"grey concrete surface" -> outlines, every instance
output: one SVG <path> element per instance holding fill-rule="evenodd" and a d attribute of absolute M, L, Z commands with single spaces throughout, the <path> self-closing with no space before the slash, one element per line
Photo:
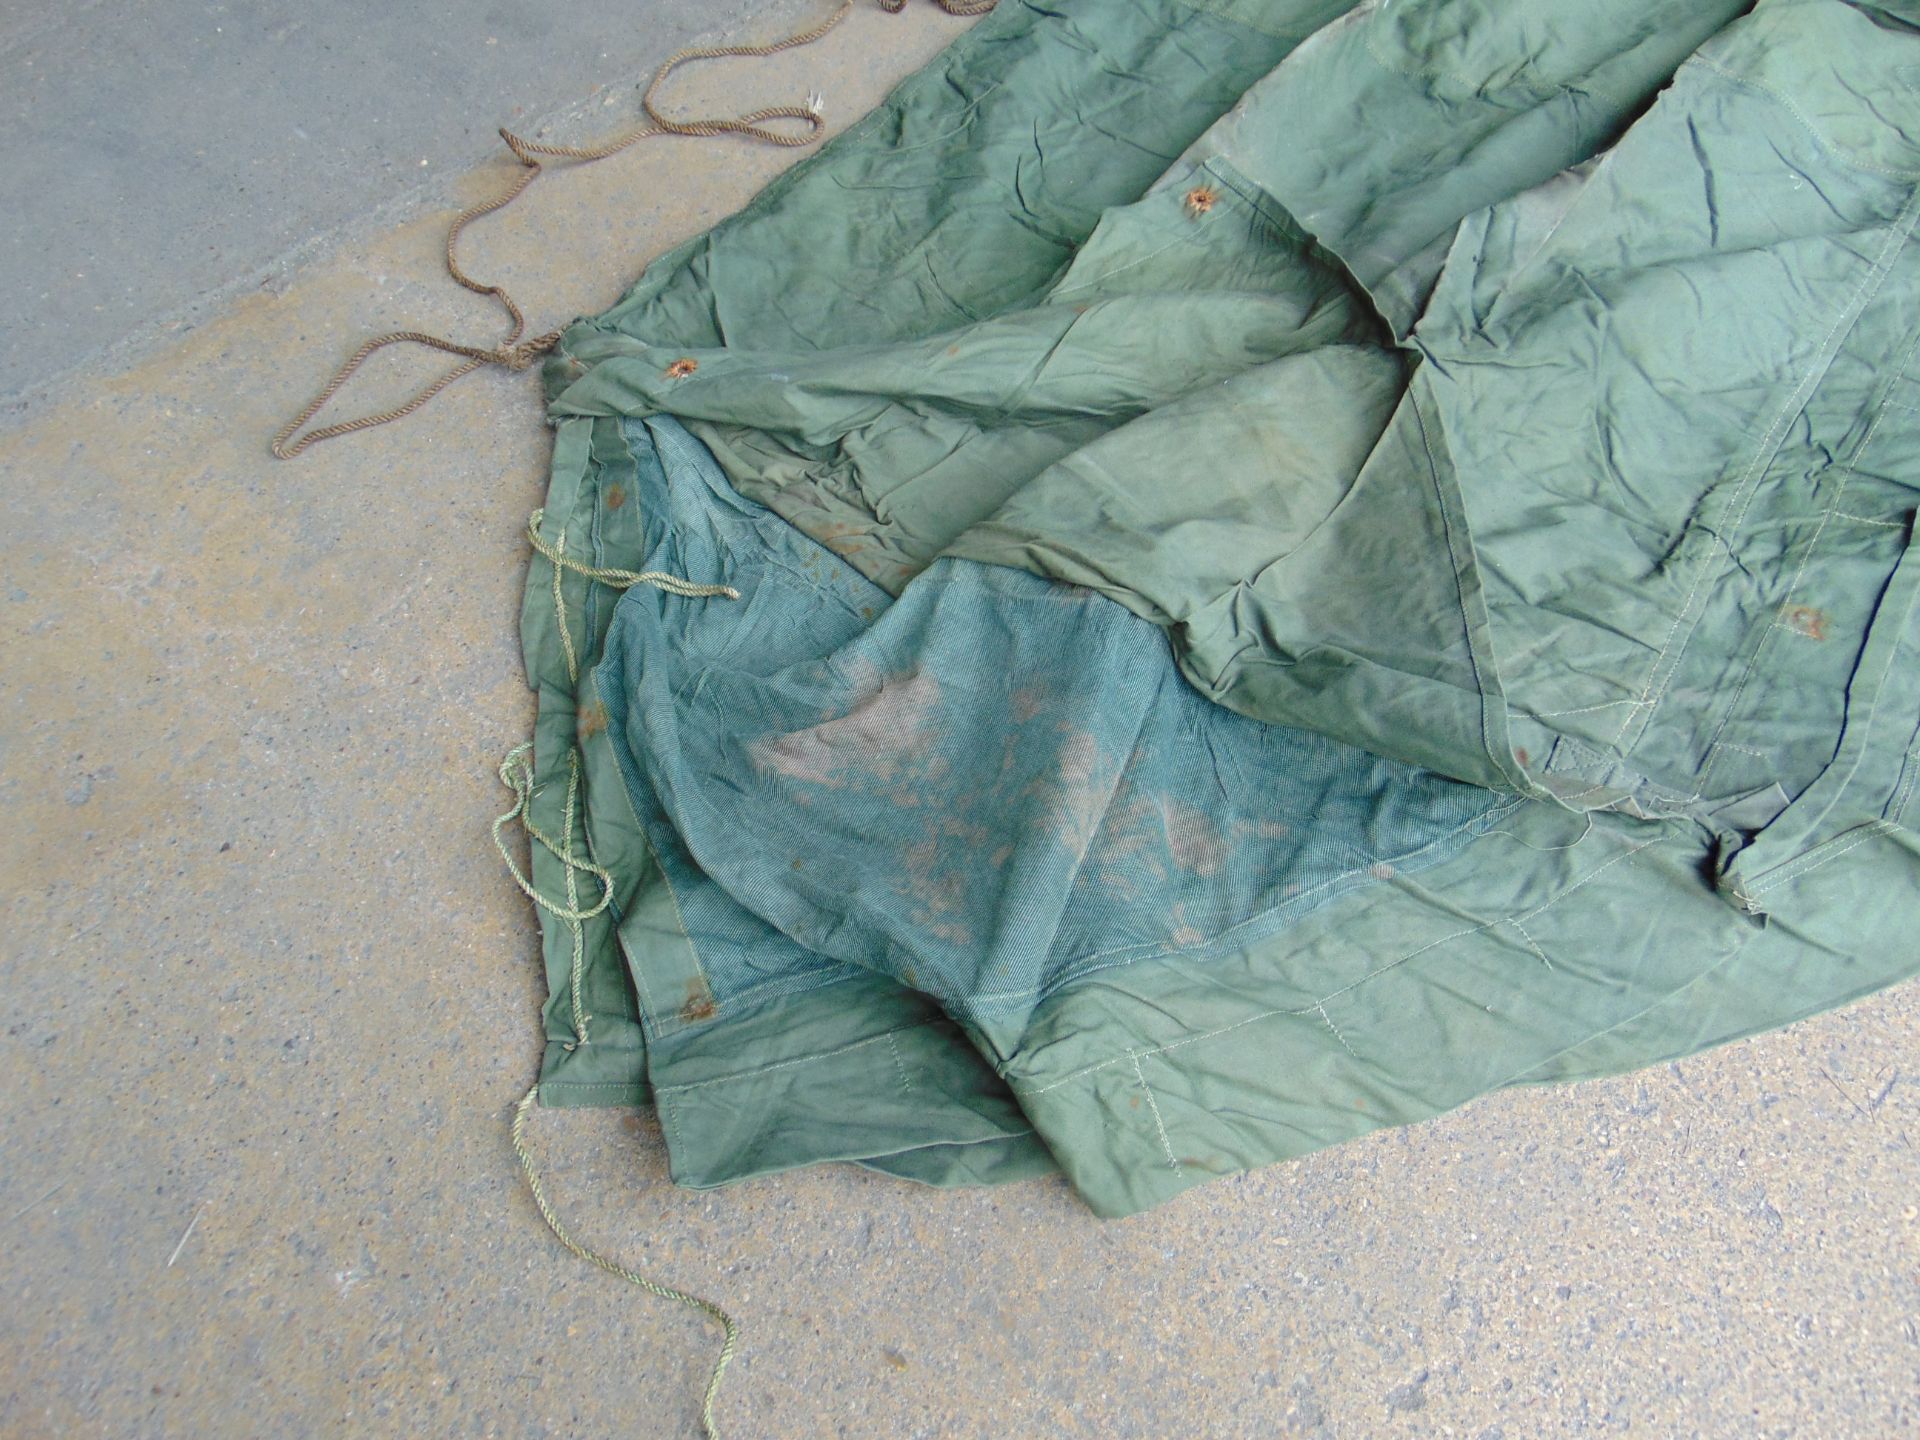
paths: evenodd
<path fill-rule="evenodd" d="M 9 138 L 0 174 L 0 399 L 41 386 L 109 347 L 197 324 L 244 285 L 275 282 L 319 237 L 334 236 L 373 215 L 395 220 L 446 195 L 446 182 L 497 149 L 497 126 L 536 128 L 609 98 L 631 107 L 633 83 L 696 37 L 731 31 L 747 16 L 773 11 L 768 23 L 823 7 L 786 0 L 572 0 L 565 6 L 506 0 L 422 3 L 272 0 L 73 0 L 60 6 L 9 0 L 0 5 L 0 124 Z"/>
<path fill-rule="evenodd" d="M 407 322 L 491 336 L 495 317 L 439 274 L 443 210 L 375 231 L 310 260 L 282 291 L 253 291 L 138 365 L 94 366 L 0 436 L 9 521 L 0 566 L 0 1248 L 0 1436 L 15 1437 L 693 1436 L 713 1331 L 561 1253 L 540 1224 L 514 1168 L 506 1122 L 538 1059 L 536 925 L 487 839 L 503 799 L 490 770 L 531 721 L 515 640 L 525 514 L 539 503 L 548 443 L 530 377 L 476 376 L 410 421 L 275 465 L 265 439 L 363 334 Z M 1920 987 L 1909 986 L 1781 1033 L 1622 1080 L 1493 1097 L 1446 1118 L 1199 1190 L 1133 1221 L 1096 1222 L 1059 1183 L 941 1194 L 837 1166 L 702 1195 L 672 1190 L 651 1119 L 607 1112 L 538 1115 L 533 1131 L 555 1201 L 587 1242 L 727 1303 L 747 1328 L 720 1410 L 731 1437 L 1241 1437 L 1523 1440 L 1601 1436 L 1890 1440 L 1920 1432 Z M 643 259 L 733 210 L 793 155 L 734 142 L 650 142 L 618 161 L 553 178 L 474 237 L 474 269 L 513 278 L 537 326 L 611 302 Z M 898 18 L 866 11 L 825 44 L 725 79 L 768 100 L 822 89 L 842 125 L 958 28 L 923 5 Z M 395 362 L 352 399 L 386 404 L 412 372 Z M 456 182 L 449 203 L 491 192 L 507 171 L 493 165 Z"/>

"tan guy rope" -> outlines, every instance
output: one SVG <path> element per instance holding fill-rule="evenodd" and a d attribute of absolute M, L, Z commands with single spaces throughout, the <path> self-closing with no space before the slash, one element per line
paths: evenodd
<path fill-rule="evenodd" d="M 336 371 L 312 402 L 274 436 L 270 447 L 275 458 L 290 459 L 321 441 L 379 426 L 412 414 L 453 383 L 486 365 L 524 371 L 556 345 L 562 332 L 556 329 L 527 339 L 525 313 L 503 286 L 479 281 L 465 272 L 456 256 L 459 237 L 470 223 L 511 204 L 543 173 L 542 159 L 588 163 L 618 154 L 643 139 L 661 135 L 709 137 L 736 134 L 788 149 L 817 142 L 826 126 L 821 114 L 806 105 L 771 106 L 734 117 L 676 120 L 660 112 L 654 96 L 676 68 L 692 62 L 729 58 L 763 58 L 816 42 L 835 28 L 851 10 L 856 0 L 842 0 L 833 13 L 817 25 L 770 44 L 693 47 L 676 52 L 655 73 L 641 96 L 648 123 L 600 145 L 587 147 L 546 145 L 518 136 L 503 128 L 498 133 L 522 169 L 503 194 L 460 211 L 448 230 L 444 255 L 450 277 L 467 290 L 497 299 L 511 320 L 509 334 L 493 347 L 473 346 L 416 330 L 395 331 L 369 339 Z M 463 358 L 462 362 L 432 381 L 404 403 L 391 409 L 299 432 L 317 416 L 372 355 L 386 347 L 413 344 Z M 997 0 L 934 0 L 945 13 L 965 18 L 988 12 Z M 883 11 L 900 13 L 906 0 L 878 0 Z M 805 128 L 797 132 L 771 128 L 772 121 L 795 121 Z"/>

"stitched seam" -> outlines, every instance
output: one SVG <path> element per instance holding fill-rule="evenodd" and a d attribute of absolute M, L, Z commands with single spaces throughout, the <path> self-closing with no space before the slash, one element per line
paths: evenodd
<path fill-rule="evenodd" d="M 1920 333 L 1916 333 L 1905 354 L 1892 382 L 1888 385 L 1879 410 L 1853 459 L 1848 463 L 1847 472 L 1851 473 L 1868 457 L 1889 409 L 1916 413 L 1917 407 L 1896 402 L 1890 399 L 1896 389 L 1906 378 L 1916 351 L 1920 346 Z"/>
<path fill-rule="evenodd" d="M 1165 243 L 1130 261 L 1094 275 L 1060 286 L 1047 295 L 1048 303 L 1101 286 L 1114 277 L 1148 263 L 1171 250 L 1199 239 L 1199 232 L 1189 222 Z M 1189 165 L 1189 174 L 1180 182 L 1184 184 L 1196 175 L 1209 172 L 1205 163 Z M 1169 194 L 1180 187 L 1176 185 L 1162 188 L 1157 194 Z M 1175 224 L 1180 224 L 1177 210 Z"/>
<path fill-rule="evenodd" d="M 1693 583 L 1655 659 L 1642 693 L 1611 742 L 1617 747 L 1638 714 L 1658 706 L 1686 650 L 1698 617 L 1688 627 L 1688 635 L 1664 677 L 1659 674 L 1711 568 L 1716 572 L 1717 551 L 1723 548 L 1730 557 L 1766 462 L 1770 459 L 1792 418 L 1811 396 L 1816 374 L 1824 368 L 1823 357 L 1851 313 L 1865 301 L 1869 283 L 1882 279 L 1897 243 L 1904 240 L 1903 225 L 1898 221 L 1880 255 L 1843 306 L 1815 353 L 1814 359 L 1764 434 L 1752 460 L 1736 487 L 1734 501 L 1740 507 L 1723 531 L 1717 535 L 1696 569 Z M 1904 216 L 1906 229 L 1911 227 L 1915 200 L 1910 197 Z"/>
<path fill-rule="evenodd" d="M 1684 796 L 1628 768 L 1625 778 L 1632 783 L 1594 783 L 1560 801 L 1570 809 L 1578 801 L 1598 792 L 1608 793 L 1611 797 L 1600 807 L 1651 819 L 1691 818 L 1686 807 L 1699 799 L 1701 792 L 1698 785 L 1692 794 Z M 1554 753 L 1557 758 L 1561 744 L 1569 749 L 1570 762 L 1592 765 L 1604 758 L 1568 736 L 1561 735 Z M 1614 765 L 1623 767 L 1625 762 L 1615 761 Z"/>
<path fill-rule="evenodd" d="M 744 1072 L 737 1072 L 704 1080 L 677 1084 L 656 1083 L 655 1087 L 658 1092 L 676 1094 L 717 1085 L 732 1083 L 787 1069 L 810 1064 L 837 1057 L 890 1039 L 895 1033 L 924 1028 L 936 1022 L 923 1022 L 915 1025 L 903 1027 L 829 1050 L 781 1062 Z"/>
<path fill-rule="evenodd" d="M 1293 30 L 1278 28 L 1231 8 L 1222 0 L 1177 0 L 1180 4 L 1216 19 L 1276 38 L 1287 39 L 1293 35 Z M 1379 0 L 1369 0 L 1354 13 L 1361 13 L 1376 6 Z"/>
<path fill-rule="evenodd" d="M 1528 712 L 1536 719 L 1557 718 L 1572 715 L 1591 713 L 1624 705 L 1635 706 L 1639 703 L 1632 699 L 1620 699 L 1577 708 L 1543 712 L 1537 711 Z"/>
<path fill-rule="evenodd" d="M 894 1065 L 899 1075 L 903 1092 L 911 1093 L 914 1088 L 897 1046 L 895 1032 L 889 1031 L 885 1037 Z"/>
<path fill-rule="evenodd" d="M 1378 49 L 1381 35 L 1377 19 L 1370 19 L 1366 29 L 1365 47 L 1370 57 L 1386 72 L 1431 85 L 1438 81 L 1451 81 L 1467 90 L 1472 98 L 1487 101 L 1516 94 L 1531 99 L 1539 106 L 1574 95 L 1589 94 L 1596 98 L 1618 104 L 1617 98 L 1596 86 L 1577 86 L 1549 78 L 1530 65 L 1521 64 L 1519 79 L 1496 84 L 1488 77 L 1476 79 L 1470 75 L 1420 57 L 1410 47 L 1407 51 L 1408 64 L 1397 64 Z"/>
<path fill-rule="evenodd" d="M 1335 1038 L 1347 1052 L 1351 1056 L 1357 1060 L 1361 1058 L 1348 1042 L 1323 1005 L 1317 1005 L 1315 1008 Z"/>
<path fill-rule="evenodd" d="M 694 961 L 696 971 L 711 997 L 712 988 L 694 945 L 679 904 L 675 888 L 658 853 L 648 845 L 666 890 L 675 921 Z M 656 1014 L 655 1021 L 659 1033 L 663 1035 L 675 1033 L 687 1026 L 683 1023 L 674 1023 L 671 1016 Z M 724 1003 L 714 996 L 715 1015 L 721 1014 Z M 654 1004 L 650 992 L 647 997 L 650 1010 Z"/>
<path fill-rule="evenodd" d="M 1766 878 L 1763 883 L 1752 883 L 1745 887 L 1748 894 L 1758 895 L 1819 868 L 1882 833 L 1892 833 L 1894 827 L 1886 820 L 1874 820 L 1861 827 L 1863 833 L 1855 838 L 1824 853 L 1817 849 L 1786 865 Z"/>
<path fill-rule="evenodd" d="M 1430 941 L 1302 1008 L 1276 1007 L 1220 1028 L 1143 1051 L 1128 1051 L 1127 1055 L 1090 1065 L 1039 1088 L 1015 1087 L 1021 1095 L 1037 1096 L 1135 1057 L 1156 1055 L 1209 1040 L 1277 1015 L 1296 1017 L 1313 1013 L 1328 1003 L 1434 948 L 1495 927 L 1515 917 L 1504 917 L 1468 927 Z M 1517 918 L 1533 919 L 1553 907 L 1611 867 L 1660 842 L 1657 836 L 1603 863 L 1553 899 Z"/>
<path fill-rule="evenodd" d="M 595 567 L 607 567 L 607 545 L 604 534 L 606 476 L 606 463 L 593 458 L 590 453 L 590 473 L 592 480 L 592 496 L 589 512 L 589 542 Z M 582 581 L 586 586 L 583 608 L 583 621 L 590 649 L 598 628 L 602 586 Z M 623 427 L 617 425 L 613 427 L 621 445 L 631 450 Z"/>
<path fill-rule="evenodd" d="M 1518 917 L 1509 917 L 1506 921 L 1523 939 L 1536 956 L 1550 969 L 1554 968 L 1551 959 L 1523 925 Z"/>
<path fill-rule="evenodd" d="M 1638 715 L 1658 708 L 1697 627 L 1698 615 L 1688 624 L 1688 616 L 1710 569 L 1717 575 L 1716 553 L 1723 548 L 1729 557 L 1763 473 L 1792 420 L 1809 399 L 1833 356 L 1828 353 L 1850 316 L 1857 320 L 1858 312 L 1882 281 L 1920 212 L 1920 189 L 1916 189 L 1908 198 L 1877 258 L 1842 307 L 1806 370 L 1767 429 L 1730 502 L 1739 508 L 1698 564 L 1690 590 L 1656 656 L 1641 695 L 1610 743 L 1617 748 Z M 1669 666 L 1667 659 L 1684 622 L 1688 630 Z"/>
<path fill-rule="evenodd" d="M 1908 773 L 1896 796 L 1889 819 L 1896 824 L 1901 820 L 1908 801 L 1915 787 L 1915 780 L 1920 778 L 1920 763 L 1916 763 L 1916 753 L 1911 750 L 1906 754 L 1904 767 Z"/>
<path fill-rule="evenodd" d="M 1552 908 L 1613 866 L 1631 858 L 1641 851 L 1658 842 L 1660 837 L 1655 837 L 1602 864 L 1553 899 L 1518 917 L 1523 920 L 1530 920 Z M 1378 969 L 1320 999 L 1321 1004 L 1355 989 L 1386 971 L 1397 967 L 1421 952 L 1417 950 L 1411 954 Z M 1501 922 L 1495 921 L 1468 929 L 1445 939 L 1450 940 L 1491 928 Z M 1437 940 L 1432 944 L 1446 943 Z"/>
<path fill-rule="evenodd" d="M 1685 64 L 1697 64 L 1717 74 L 1734 85 L 1769 96 L 1784 107 L 1818 144 L 1833 157 L 1854 168 L 1898 179 L 1909 180 L 1920 177 L 1920 172 L 1900 170 L 1856 158 L 1828 138 L 1791 98 L 1763 82 L 1739 74 L 1696 52 Z"/>
<path fill-rule="evenodd" d="M 1717 765 L 1720 751 L 1725 748 L 1719 737 L 1737 718 L 1745 692 L 1754 675 L 1761 672 L 1763 659 L 1773 646 L 1776 633 L 1789 628 L 1777 618 L 1768 624 L 1743 674 L 1725 714 L 1705 755 L 1706 763 L 1695 786 L 1692 798 L 1697 799 L 1704 794 Z M 1799 564 L 1775 614 L 1792 604 L 1808 563 L 1830 520 L 1831 509 L 1825 512 L 1803 548 Z M 1845 492 L 1850 472 L 1842 471 L 1832 502 L 1836 505 Z"/>
<path fill-rule="evenodd" d="M 1002 585 L 990 583 L 983 585 L 980 580 L 944 579 L 923 573 L 914 577 L 913 584 L 922 591 L 942 591 L 960 588 L 985 588 L 998 599 L 1016 603 L 1087 609 L 1094 599 L 1117 605 L 1110 597 L 1092 587 L 1050 579 L 1047 591 L 1020 594 Z M 989 563 L 962 559 L 959 562 L 986 571 L 1008 568 Z M 1009 574 L 1027 576 L 1030 572 L 1009 570 Z M 1132 614 L 1120 606 L 1123 614 Z M 811 594 L 814 587 L 809 587 L 806 593 Z"/>
<path fill-rule="evenodd" d="M 1512 755 L 1496 755 L 1491 744 L 1491 714 L 1496 702 L 1505 710 L 1504 692 L 1499 698 L 1489 693 L 1482 669 L 1482 657 L 1474 638 L 1475 625 L 1467 610 L 1466 587 L 1462 576 L 1472 571 L 1462 558 L 1461 539 L 1457 536 L 1451 504 L 1439 474 L 1439 467 L 1433 451 L 1423 409 L 1416 391 L 1411 386 L 1407 392 L 1407 399 L 1420 433 L 1422 449 L 1435 490 L 1455 581 L 1456 595 L 1470 664 L 1481 700 L 1482 748 L 1503 778 L 1515 784 L 1509 765 L 1515 761 Z M 1524 790 L 1534 789 L 1524 772 L 1515 787 Z M 1459 517 L 1461 527 L 1466 524 L 1464 510 Z"/>
<path fill-rule="evenodd" d="M 723 1001 L 728 1014 L 732 1015 L 771 1000 L 798 999 L 813 996 L 824 990 L 858 979 L 862 972 L 858 967 L 815 954 L 817 959 L 823 959 L 835 967 L 814 972 L 778 975 L 754 981 L 743 988 L 728 990 Z M 680 1021 L 675 1014 L 656 1026 L 645 1016 L 642 1023 L 664 1038 L 698 1026 L 705 1026 L 713 1022 L 714 1016 L 694 1022 Z M 713 994 L 717 1015 L 723 1002 L 718 995 Z"/>
<path fill-rule="evenodd" d="M 1174 1153 L 1162 1115 L 1152 1090 L 1145 1077 L 1138 1053 L 1130 1052 L 1136 1077 L 1146 1097 L 1155 1122 L 1162 1148 L 1169 1165 L 1176 1175 L 1181 1174 L 1181 1167 Z"/>
<path fill-rule="evenodd" d="M 1853 322 L 1857 323 L 1860 314 L 1889 271 L 1896 252 L 1905 244 L 1906 233 L 1911 231 L 1916 211 L 1916 203 L 1920 201 L 1920 189 L 1909 197 L 1904 214 L 1904 229 L 1899 218 L 1895 221 L 1894 232 L 1875 261 L 1875 265 L 1863 278 L 1860 286 L 1836 319 L 1834 325 L 1816 352 L 1815 361 L 1794 391 L 1769 429 L 1769 436 L 1777 428 L 1780 434 L 1770 440 L 1764 440 L 1761 452 L 1756 455 L 1754 465 L 1750 467 L 1746 492 L 1741 499 L 1738 513 L 1727 528 L 1725 535 L 1716 537 L 1731 558 L 1734 548 L 1733 540 L 1740 532 L 1765 472 L 1765 464 L 1770 462 L 1791 423 L 1793 417 L 1802 411 L 1818 387 L 1816 372 L 1824 373 L 1824 369 L 1830 366 L 1834 355 L 1828 354 L 1824 363 L 1819 357 L 1834 343 L 1850 310 L 1853 315 Z M 1661 683 L 1659 691 L 1649 703 L 1649 720 L 1653 708 L 1657 708 L 1678 670 L 1698 625 L 1697 616 L 1675 655 L 1665 678 Z M 1703 559 L 1701 573 L 1696 576 L 1694 591 L 1698 589 L 1712 555 L 1711 549 L 1708 556 Z M 1863 445 L 1870 443 L 1877 430 L 1881 416 L 1877 416 Z M 1691 606 L 1692 592 L 1690 592 L 1688 607 L 1683 607 L 1682 615 Z M 1867 288 L 1869 280 L 1873 281 L 1871 291 Z M 1802 572 L 1806 564 L 1803 554 Z M 1903 359 L 1902 369 L 1904 373 L 1906 363 Z M 1845 482 L 1844 477 L 1841 488 L 1843 493 Z M 1795 582 L 1797 586 L 1799 576 L 1797 572 Z M 1743 677 L 1742 691 L 1747 677 Z"/>
<path fill-rule="evenodd" d="M 1354 867 L 1236 923 L 1194 946 L 1164 948 L 1149 942 L 1093 953 L 1070 963 L 1071 970 L 1058 979 L 1039 986 L 970 996 L 970 1002 L 977 1004 L 1048 994 L 1091 975 L 1122 964 L 1187 955 L 1211 949 L 1248 927 L 1261 923 L 1334 885 L 1371 871 L 1376 864 L 1402 866 L 1479 824 L 1490 824 L 1506 817 L 1525 801 L 1518 797 L 1476 816 L 1415 850 Z M 1092 961 L 1108 962 L 1093 966 Z"/>
<path fill-rule="evenodd" d="M 664 1108 L 666 1136 L 669 1154 L 669 1172 L 671 1176 L 672 1159 L 675 1152 L 684 1149 L 684 1145 L 679 1118 L 678 1108 L 670 1094 L 664 1094 L 656 1087 L 656 1100 Z"/>
<path fill-rule="evenodd" d="M 1148 263 L 1171 250 L 1193 241 L 1196 236 L 1189 234 L 1179 236 L 1129 262 L 1061 287 L 1047 295 L 1047 303 L 1053 303 L 1096 288 L 1117 276 Z"/>
<path fill-rule="evenodd" d="M 1776 615 L 1793 604 L 1810 561 L 1837 507 L 1843 498 L 1856 467 L 1868 458 L 1887 412 L 1885 397 L 1852 461 L 1840 470 L 1838 482 L 1819 523 L 1802 548 L 1799 563 L 1785 591 Z M 1719 738 L 1736 719 L 1745 690 L 1774 642 L 1774 632 L 1788 628 L 1776 618 L 1764 634 L 1706 753 L 1706 763 L 1695 789 L 1695 799 L 1704 793 L 1718 761 L 1718 753 L 1722 746 Z M 1916 331 L 1885 394 L 1890 396 L 1905 377 L 1920 343 L 1920 331 Z"/>
<path fill-rule="evenodd" d="M 616 924 L 613 930 L 614 940 L 626 962 L 629 975 L 633 977 L 643 1008 L 640 1019 L 643 1033 L 651 1029 L 658 1033 L 665 1033 L 658 1028 L 662 1019 L 645 975 L 645 967 L 638 963 L 629 948 L 622 924 Z M 679 913 L 678 904 L 657 853 L 648 839 L 633 805 L 624 774 L 618 774 L 616 788 L 640 843 L 661 873 L 675 917 L 690 948 L 692 944 Z M 593 702 L 605 708 L 605 700 L 600 692 L 595 672 L 589 672 L 586 683 Z"/>
<path fill-rule="evenodd" d="M 1603 806 L 1594 808 L 1608 808 L 1619 803 L 1623 799 L 1628 798 L 1628 793 L 1620 788 L 1599 783 L 1593 783 L 1578 791 L 1564 797 L 1556 797 L 1562 806 L 1569 809 L 1577 809 L 1577 803 L 1592 795 L 1605 793 L 1613 796 Z"/>

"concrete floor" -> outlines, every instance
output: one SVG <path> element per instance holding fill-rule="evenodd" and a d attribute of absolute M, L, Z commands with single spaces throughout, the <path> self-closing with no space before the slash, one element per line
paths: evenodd
<path fill-rule="evenodd" d="M 496 151 L 498 125 L 530 133 L 611 100 L 631 102 L 633 83 L 698 36 L 736 30 L 750 17 L 763 28 L 820 12 L 821 0 L 572 0 L 564 7 L 509 0 L 331 0 L 319 8 L 302 0 L 67 0 L 57 5 L 0 0 L 0 124 L 9 140 L 0 176 L 0 400 L 43 386 L 106 347 L 177 336 L 249 288 L 277 283 L 327 247 L 444 202 L 452 180 Z"/>
<path fill-rule="evenodd" d="M 503 798 L 490 768 L 530 725 L 515 636 L 526 512 L 539 503 L 547 443 L 530 377 L 475 377 L 409 422 L 275 464 L 265 440 L 363 334 L 405 323 L 492 337 L 495 317 L 439 273 L 443 213 L 429 213 L 316 254 L 282 287 L 256 289 L 137 364 L 99 360 L 43 401 L 0 418 L 9 525 L 0 570 L 0 799 L 6 817 L 0 943 L 0 1436 L 692 1435 L 714 1333 L 560 1252 L 516 1175 L 505 1127 L 538 1057 L 535 924 L 487 839 Z M 1893 1437 L 1920 1432 L 1920 988 L 1911 986 L 1776 1035 L 1616 1082 L 1495 1097 L 1448 1118 L 1200 1190 L 1137 1220 L 1097 1223 L 1058 1182 L 943 1194 L 836 1167 L 702 1195 L 671 1190 L 653 1121 L 606 1111 L 536 1117 L 553 1198 L 586 1241 L 728 1304 L 747 1327 L 720 1409 L 732 1436 L 1143 1437 Z M 540 187 L 473 236 L 473 269 L 512 278 L 540 327 L 611 302 L 643 258 L 721 218 L 794 156 L 731 142 L 663 141 Z M 692 84 L 688 99 L 828 93 L 832 121 L 845 124 L 958 29 L 919 4 L 904 18 L 867 10 L 824 45 Z M 450 187 L 457 202 L 492 191 L 506 169 L 486 166 Z M 400 392 L 397 363 L 353 397 L 368 406 Z"/>

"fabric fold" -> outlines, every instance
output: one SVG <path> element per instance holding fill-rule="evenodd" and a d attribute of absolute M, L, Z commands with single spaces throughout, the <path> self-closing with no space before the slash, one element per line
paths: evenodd
<path fill-rule="evenodd" d="M 541 897 L 577 896 L 583 854 L 609 876 L 604 910 L 543 909 L 547 1103 L 657 1103 L 681 1181 L 706 1186 L 819 1160 L 851 1160 L 938 1183 L 982 1183 L 1060 1168 L 1100 1214 L 1128 1214 L 1200 1181 L 1434 1114 L 1496 1088 L 1630 1069 L 1790 1021 L 1908 976 L 1920 868 L 1908 807 L 1920 772 L 1920 580 L 1912 554 L 1920 465 L 1920 24 L 1884 2 L 1691 0 L 1209 0 L 1004 2 L 932 65 L 736 216 L 650 265 L 626 300 L 567 331 L 545 372 L 557 434 L 553 475 L 522 619 L 529 677 L 541 697 L 530 806 Z M 740 598 L 614 589 L 545 555 L 731 588 Z"/>

